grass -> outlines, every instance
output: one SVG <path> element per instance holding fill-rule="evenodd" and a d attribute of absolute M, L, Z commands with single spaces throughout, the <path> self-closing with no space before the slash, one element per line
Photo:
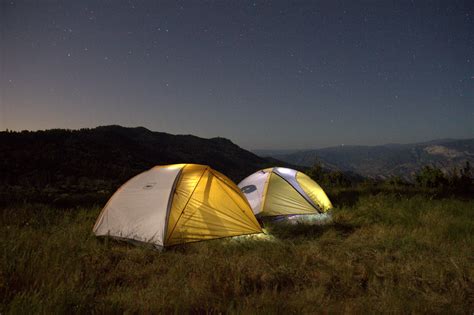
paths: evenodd
<path fill-rule="evenodd" d="M 406 197 L 399 194 L 380 194 L 373 196 L 363 196 L 351 205 L 343 204 L 334 210 L 333 223 L 327 225 L 293 224 L 267 224 L 267 235 L 234 238 L 203 242 L 170 248 L 163 252 L 96 237 L 90 233 L 99 211 L 99 207 L 61 210 L 42 205 L 26 204 L 2 209 L 0 220 L 0 313 L 145 313 L 198 312 L 267 313 L 362 312 L 470 313 L 474 312 L 474 201 L 448 198 L 437 200 L 421 195 Z"/>

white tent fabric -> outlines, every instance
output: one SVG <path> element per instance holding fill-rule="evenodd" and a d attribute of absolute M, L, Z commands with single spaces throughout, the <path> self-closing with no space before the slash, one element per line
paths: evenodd
<path fill-rule="evenodd" d="M 181 168 L 164 168 L 156 167 L 136 176 L 124 184 L 114 195 L 109 201 L 105 207 L 107 210 L 107 217 L 104 210 L 94 229 L 96 235 L 112 235 L 119 237 L 157 244 L 163 246 L 166 223 L 166 216 L 169 205 L 170 195 Z M 107 223 L 102 221 L 107 219 Z"/>
<path fill-rule="evenodd" d="M 263 203 L 263 198 L 265 191 L 266 183 L 269 179 L 270 173 L 262 170 L 251 175 L 240 182 L 239 187 L 244 193 L 255 215 L 262 211 Z"/>

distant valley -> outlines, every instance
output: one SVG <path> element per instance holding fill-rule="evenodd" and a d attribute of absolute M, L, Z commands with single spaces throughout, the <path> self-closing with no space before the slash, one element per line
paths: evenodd
<path fill-rule="evenodd" d="M 316 163 L 320 163 L 324 168 L 346 172 L 352 172 L 364 176 L 374 178 L 386 178 L 392 176 L 400 176 L 406 179 L 411 179 L 416 172 L 426 165 L 437 167 L 448 173 L 454 168 L 460 169 L 468 160 L 474 166 L 474 139 L 443 139 L 426 142 L 410 144 L 392 144 L 372 146 L 341 146 L 310 150 L 287 152 L 275 150 L 257 150 L 253 152 L 263 157 L 268 156 L 293 164 L 304 166 L 311 166 Z"/>

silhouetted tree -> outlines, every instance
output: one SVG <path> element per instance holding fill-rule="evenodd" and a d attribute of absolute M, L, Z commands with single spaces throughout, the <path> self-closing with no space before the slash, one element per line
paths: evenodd
<path fill-rule="evenodd" d="M 396 188 L 399 188 L 407 186 L 408 184 L 402 177 L 398 176 L 393 176 L 384 181 L 390 186 L 392 186 Z"/>
<path fill-rule="evenodd" d="M 319 162 L 316 162 L 310 169 L 306 171 L 306 174 L 314 180 L 319 184 L 324 187 L 347 187 L 351 185 L 351 181 L 343 172 L 339 171 L 334 171 L 324 170 Z"/>
<path fill-rule="evenodd" d="M 464 192 L 470 190 L 470 189 L 472 185 L 472 172 L 471 167 L 469 161 L 466 161 L 465 166 L 461 169 L 460 170 L 460 175 L 457 179 L 457 181 L 455 184 L 456 189 Z"/>
<path fill-rule="evenodd" d="M 448 182 L 447 178 L 445 177 L 443 173 L 439 168 L 428 166 L 424 166 L 420 172 L 416 175 L 415 179 L 417 184 L 422 187 L 431 188 L 439 188 L 445 186 Z"/>

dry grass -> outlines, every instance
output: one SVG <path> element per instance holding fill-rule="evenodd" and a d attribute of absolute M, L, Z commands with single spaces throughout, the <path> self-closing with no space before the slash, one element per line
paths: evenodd
<path fill-rule="evenodd" d="M 145 247 L 138 247 L 110 240 L 99 240 L 90 233 L 99 209 L 58 210 L 43 206 L 27 205 L 1 210 L 0 233 L 0 313 L 32 313 L 199 312 L 262 313 L 364 312 L 470 313 L 474 312 L 474 202 L 451 199 L 435 200 L 420 196 L 402 197 L 390 194 L 363 197 L 354 205 L 335 209 L 334 223 L 324 226 L 301 224 L 292 225 L 281 223 L 267 226 L 268 237 L 243 237 L 204 242 L 172 248 L 160 253 Z"/>

